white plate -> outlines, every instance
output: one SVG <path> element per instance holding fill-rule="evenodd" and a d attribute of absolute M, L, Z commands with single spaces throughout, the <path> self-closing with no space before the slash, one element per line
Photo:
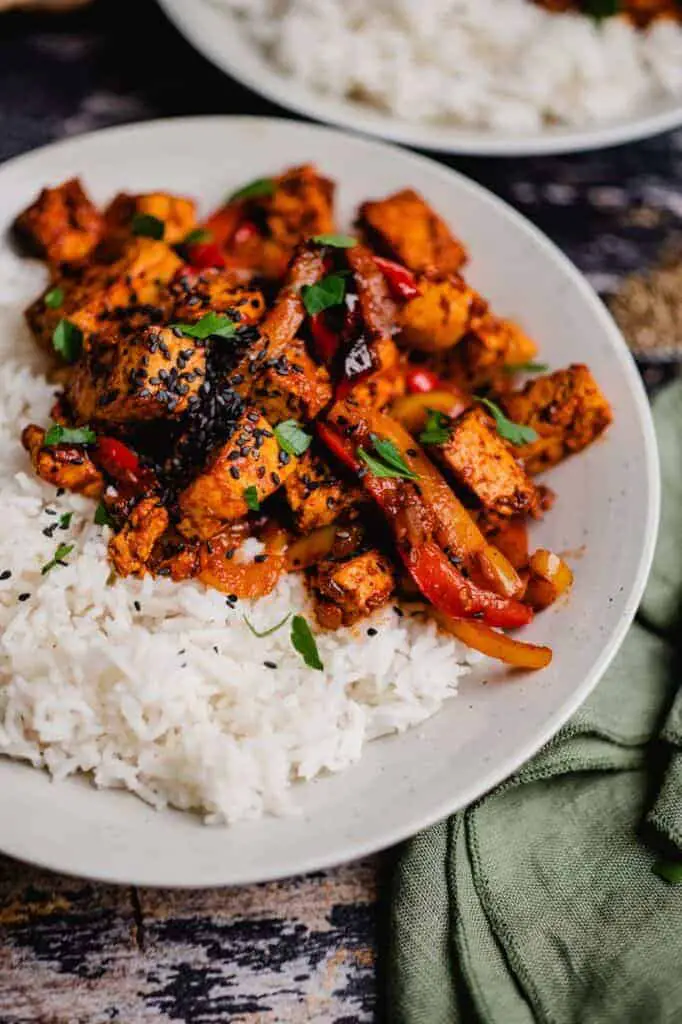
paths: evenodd
<path fill-rule="evenodd" d="M 561 253 L 517 213 L 478 186 L 435 163 L 389 146 L 321 127 L 287 121 L 215 117 L 164 121 L 106 130 L 38 150 L 0 167 L 0 265 L 8 265 L 6 228 L 41 187 L 79 173 L 100 202 L 119 190 L 142 191 L 162 188 L 197 195 L 206 211 L 238 185 L 295 163 L 312 160 L 337 181 L 340 223 L 349 223 L 358 201 L 409 185 L 421 190 L 471 248 L 470 278 L 502 313 L 514 316 L 541 342 L 542 355 L 555 367 L 575 360 L 588 362 L 614 405 L 616 421 L 606 438 L 550 475 L 559 502 L 535 537 L 555 550 L 587 549 L 575 563 L 576 583 L 570 602 L 537 618 L 527 638 L 551 643 L 556 653 L 551 667 L 540 674 L 510 677 L 502 671 L 487 672 L 488 686 L 473 677 L 432 720 L 410 733 L 370 743 L 359 765 L 340 775 L 298 786 L 301 817 L 267 819 L 226 829 L 205 827 L 191 814 L 153 811 L 132 795 L 97 790 L 81 779 L 54 784 L 41 771 L 0 758 L 0 849 L 8 854 L 76 875 L 149 885 L 203 886 L 264 880 L 334 864 L 385 847 L 473 801 L 512 772 L 550 738 L 593 688 L 623 639 L 641 595 L 652 556 L 659 504 L 657 455 L 646 395 L 624 342 L 596 295 Z"/>
<path fill-rule="evenodd" d="M 415 147 L 459 154 L 510 157 L 591 150 L 643 139 L 682 125 L 682 99 L 668 99 L 652 102 L 631 116 L 581 128 L 569 127 L 552 127 L 532 134 L 514 135 L 490 130 L 412 122 L 372 108 L 368 105 L 324 95 L 280 72 L 245 38 L 239 25 L 230 12 L 216 8 L 207 0 L 159 0 L 160 5 L 179 30 L 192 45 L 224 72 L 276 103 L 306 116 Z"/>

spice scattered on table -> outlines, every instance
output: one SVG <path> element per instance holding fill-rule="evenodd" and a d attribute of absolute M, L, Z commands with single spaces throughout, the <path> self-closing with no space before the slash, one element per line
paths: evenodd
<path fill-rule="evenodd" d="M 664 361 L 682 359 L 682 236 L 676 236 L 665 246 L 659 261 L 655 266 L 646 272 L 633 274 L 625 279 L 619 289 L 609 300 L 609 307 L 633 352 L 650 360 Z"/>

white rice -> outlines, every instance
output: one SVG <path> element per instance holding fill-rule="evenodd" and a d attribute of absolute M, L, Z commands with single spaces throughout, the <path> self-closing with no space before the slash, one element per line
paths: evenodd
<path fill-rule="evenodd" d="M 536 132 L 548 124 L 585 125 L 628 116 L 651 101 L 682 96 L 682 26 L 670 21 L 656 21 L 647 31 L 638 31 L 620 17 L 599 22 L 578 13 L 553 14 L 527 0 L 260 0 L 212 0 L 218 6 L 237 15 L 247 38 L 262 49 L 274 65 L 316 92 L 363 101 L 406 120 L 457 124 L 517 134 Z"/>
<path fill-rule="evenodd" d="M 303 585 L 297 577 L 285 577 L 271 596 L 229 608 L 223 595 L 195 583 L 175 584 L 168 580 L 110 579 L 105 547 L 109 530 L 93 524 L 94 502 L 56 491 L 35 478 L 18 440 L 26 422 L 47 422 L 53 390 L 40 373 L 41 357 L 22 323 L 21 310 L 42 284 L 42 269 L 0 256 L 0 573 L 10 569 L 12 576 L 0 583 L 0 753 L 46 767 L 59 780 L 75 772 L 87 772 L 98 787 L 126 787 L 154 805 L 202 810 L 208 822 L 222 823 L 292 810 L 291 782 L 348 767 L 359 759 L 366 741 L 420 723 L 455 694 L 459 677 L 466 672 L 466 650 L 417 620 L 385 608 L 356 629 L 316 637 L 325 672 L 309 670 L 290 645 L 288 626 L 265 639 L 255 639 L 242 619 L 245 612 L 259 631 L 298 611 L 314 622 Z M 40 568 L 52 558 L 59 543 L 75 544 L 66 565 L 41 576 Z M 55 520 L 73 511 L 70 526 L 47 538 L 41 531 Z M 241 556 L 251 559 L 259 546 L 250 541 Z M 373 638 L 365 633 L 370 624 L 379 631 Z"/>

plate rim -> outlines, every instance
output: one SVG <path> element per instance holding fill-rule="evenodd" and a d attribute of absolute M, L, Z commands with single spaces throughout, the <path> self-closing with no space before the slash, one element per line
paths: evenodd
<path fill-rule="evenodd" d="M 676 102 L 674 97 L 660 110 L 583 128 L 566 127 L 559 130 L 520 136 L 431 124 L 405 121 L 389 115 L 379 119 L 348 100 L 319 95 L 270 66 L 256 54 L 258 67 L 250 68 L 249 59 L 240 62 L 238 49 L 236 59 L 225 52 L 224 41 L 203 30 L 194 16 L 198 9 L 211 10 L 216 17 L 231 18 L 230 12 L 220 12 L 207 0 L 158 0 L 159 5 L 171 23 L 191 46 L 218 69 L 279 107 L 316 121 L 374 137 L 429 151 L 474 157 L 512 158 L 586 152 L 628 144 L 653 137 L 682 126 L 682 97 Z M 435 134 L 440 131 L 444 132 L 442 141 Z"/>
<path fill-rule="evenodd" d="M 387 142 L 355 135 L 335 128 L 303 122 L 288 122 L 286 118 L 268 118 L 239 115 L 207 115 L 159 119 L 112 126 L 62 139 L 17 156 L 0 165 L 0 186 L 6 169 L 21 171 L 21 165 L 64 149 L 85 144 L 103 136 L 132 136 L 158 130 L 180 130 L 192 124 L 226 125 L 237 121 L 257 127 L 274 123 L 280 126 L 287 124 L 291 131 L 349 138 L 390 154 L 399 149 L 401 158 L 416 166 L 425 166 L 445 179 L 456 179 L 460 188 L 482 197 L 535 242 L 573 281 L 609 339 L 613 353 L 625 373 L 640 427 L 645 455 L 644 472 L 649 496 L 644 541 L 629 590 L 624 600 L 626 606 L 621 618 L 586 677 L 574 687 L 569 698 L 550 715 L 532 739 L 519 746 L 516 754 L 496 763 L 453 800 L 446 799 L 420 813 L 407 816 L 405 822 L 381 833 L 381 838 L 346 839 L 335 854 L 293 857 L 267 872 L 229 872 L 200 881 L 185 876 L 155 880 L 153 867 L 148 874 L 117 874 L 115 870 L 100 870 L 95 863 L 90 871 L 70 869 L 68 859 L 42 858 L 39 850 L 30 854 L 14 845 L 10 836 L 0 835 L 0 852 L 43 868 L 101 882 L 171 888 L 201 888 L 249 884 L 271 881 L 335 866 L 393 846 L 481 798 L 514 773 L 550 740 L 592 692 L 618 651 L 633 620 L 647 580 L 654 553 L 660 516 L 660 473 L 658 451 L 650 406 L 644 385 L 623 336 L 587 279 L 550 238 L 507 202 L 469 177 L 431 158 L 403 150 Z M 28 771 L 34 768 L 18 763 Z"/>

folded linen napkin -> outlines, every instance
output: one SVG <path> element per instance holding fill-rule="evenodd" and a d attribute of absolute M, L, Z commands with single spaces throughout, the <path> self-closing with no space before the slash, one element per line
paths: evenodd
<path fill-rule="evenodd" d="M 512 778 L 471 807 L 414 838 L 402 851 L 394 879 L 389 977 L 389 1018 L 392 1024 L 650 1024 L 682 1022 L 682 885 L 671 884 L 653 870 L 662 855 L 673 863 L 682 856 L 682 691 L 679 687 L 681 652 L 676 650 L 682 605 L 682 380 L 661 392 L 653 408 L 662 462 L 663 514 L 654 565 L 640 613 L 611 669 L 581 709 L 547 746 Z"/>

